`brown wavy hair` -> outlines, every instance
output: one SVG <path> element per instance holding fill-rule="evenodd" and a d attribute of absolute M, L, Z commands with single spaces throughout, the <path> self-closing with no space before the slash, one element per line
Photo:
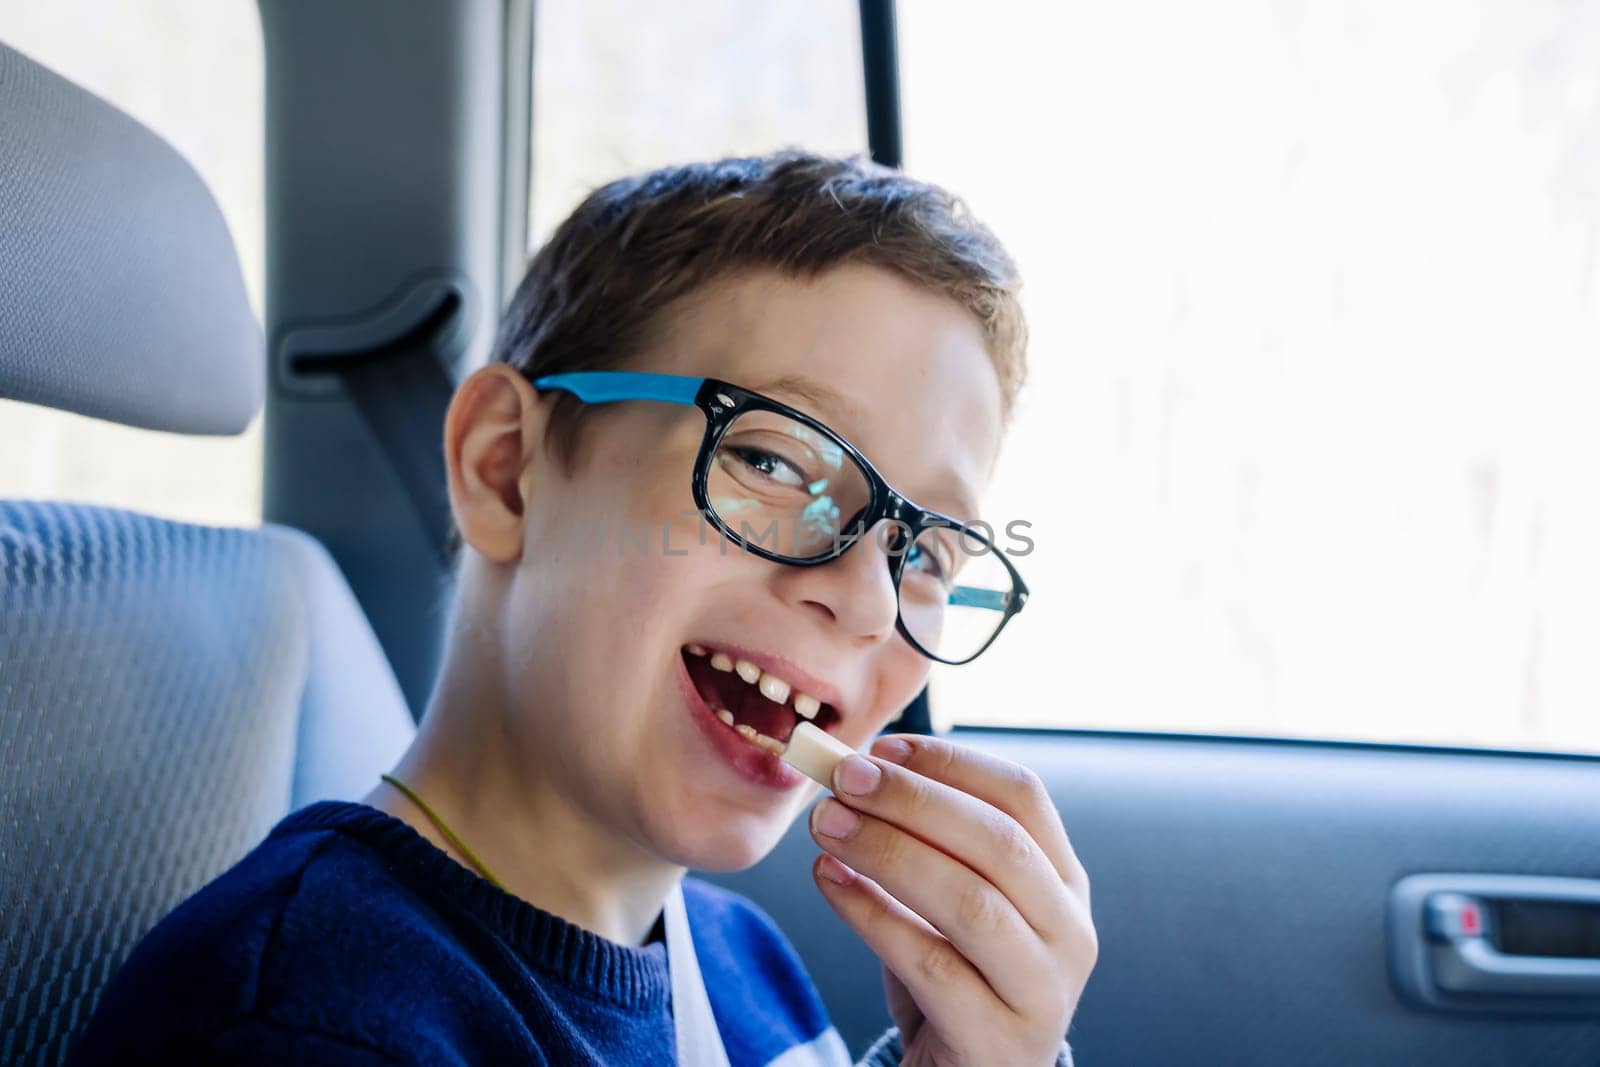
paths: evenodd
<path fill-rule="evenodd" d="M 549 374 L 616 368 L 647 347 L 666 310 L 705 285 L 746 269 L 770 269 L 805 279 L 846 263 L 878 266 L 954 300 L 976 316 L 1000 382 L 1003 410 L 1008 416 L 1025 374 L 1026 326 L 1018 298 L 1020 282 L 1013 261 L 992 233 L 974 218 L 960 200 L 942 189 L 858 157 L 834 158 L 789 149 L 772 155 L 670 167 L 611 182 L 592 192 L 534 255 L 498 330 L 490 360 L 511 365 L 530 380 Z M 564 392 L 555 398 L 546 443 L 570 470 L 575 459 L 584 406 Z M 459 536 L 451 529 L 452 556 Z"/>

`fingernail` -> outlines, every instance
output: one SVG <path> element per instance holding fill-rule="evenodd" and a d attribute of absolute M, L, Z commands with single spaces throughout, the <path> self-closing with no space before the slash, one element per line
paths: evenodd
<path fill-rule="evenodd" d="M 906 765 L 913 751 L 912 745 L 906 740 L 899 738 L 886 738 L 878 741 L 873 747 L 873 753 L 888 762 L 898 765 Z"/>
<path fill-rule="evenodd" d="M 834 857 L 824 854 L 820 859 L 817 866 L 817 871 L 820 876 L 838 885 L 849 885 L 853 878 L 853 873 L 843 864 Z"/>
<path fill-rule="evenodd" d="M 834 778 L 838 791 L 855 796 L 863 796 L 871 792 L 877 787 L 882 775 L 881 769 L 860 755 L 851 755 L 842 760 L 835 770 Z"/>
<path fill-rule="evenodd" d="M 859 825 L 860 819 L 857 814 L 835 800 L 825 798 L 813 811 L 813 825 L 816 831 L 824 836 L 835 838 L 845 838 L 854 832 Z"/>

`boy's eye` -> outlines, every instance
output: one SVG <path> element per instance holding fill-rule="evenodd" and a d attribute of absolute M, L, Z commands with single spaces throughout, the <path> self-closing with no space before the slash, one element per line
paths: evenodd
<path fill-rule="evenodd" d="M 907 550 L 906 561 L 906 570 L 937 582 L 944 587 L 953 584 L 961 562 L 954 543 L 955 532 L 941 527 L 931 527 L 921 532 Z"/>
<path fill-rule="evenodd" d="M 950 560 L 949 549 L 939 534 L 923 533 L 911 546 L 906 555 L 906 565 L 940 582 L 949 582 L 955 575 L 954 561 Z"/>
<path fill-rule="evenodd" d="M 770 493 L 781 492 L 785 500 L 801 504 L 813 498 L 838 493 L 840 453 L 830 462 L 819 450 L 819 439 L 804 427 L 787 419 L 758 414 L 742 417 L 721 440 L 716 459 L 719 467 L 750 491 Z"/>
<path fill-rule="evenodd" d="M 842 522 L 861 512 L 871 501 L 871 486 L 864 472 L 837 443 L 795 420 L 774 412 L 758 411 L 741 414 L 719 441 L 706 485 L 710 505 L 728 527 L 759 542 L 780 555 L 800 559 L 814 559 L 837 551 Z"/>
<path fill-rule="evenodd" d="M 805 474 L 787 460 L 775 453 L 751 446 L 725 446 L 720 456 L 730 456 L 737 462 L 759 474 L 773 483 L 789 488 L 798 488 L 807 485 Z"/>
<path fill-rule="evenodd" d="M 944 568 L 929 547 L 919 542 L 912 546 L 907 557 L 907 567 L 915 569 L 931 577 L 942 581 L 945 575 Z"/>

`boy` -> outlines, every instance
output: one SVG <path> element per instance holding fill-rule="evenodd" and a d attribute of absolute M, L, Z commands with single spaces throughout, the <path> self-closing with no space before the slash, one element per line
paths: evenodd
<path fill-rule="evenodd" d="M 994 239 L 942 191 L 868 164 L 788 153 L 661 171 L 595 191 L 536 256 L 504 320 L 491 361 L 461 384 L 448 411 L 443 443 L 462 558 L 445 662 L 414 745 L 362 804 L 321 802 L 287 817 L 253 853 L 162 921 L 115 979 L 76 1054 L 79 1062 L 626 1063 L 837 1064 L 848 1058 L 792 948 L 753 905 L 683 874 L 746 867 L 764 856 L 814 793 L 777 755 L 801 719 L 862 747 L 919 692 L 933 658 L 960 662 L 985 648 L 1027 595 L 1012 565 L 980 534 L 949 529 L 974 517 L 1022 371 L 1024 335 L 1012 265 Z M 894 1029 L 867 1056 L 870 1063 L 1037 1064 L 1071 1061 L 1062 1039 L 1097 953 L 1086 876 L 1039 781 L 1021 768 L 931 738 L 887 737 L 840 763 L 811 818 L 816 889 L 881 958 Z"/>

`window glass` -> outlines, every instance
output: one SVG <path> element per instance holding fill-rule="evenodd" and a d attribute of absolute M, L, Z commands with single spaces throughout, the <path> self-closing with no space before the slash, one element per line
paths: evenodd
<path fill-rule="evenodd" d="M 935 673 L 936 714 L 964 722 L 1193 731 L 1600 752 L 1600 417 L 1600 72 L 1600 7 L 1552 2 L 1257 4 L 1157 0 L 1087 5 L 922 0 L 899 5 L 908 169 L 962 193 L 1021 260 L 1032 330 L 1031 378 L 990 499 L 993 517 L 1031 521 L 1035 551 L 1016 561 L 1035 592 L 1025 612 L 981 660 Z"/>
<path fill-rule="evenodd" d="M 192 163 L 218 199 L 238 250 L 252 306 L 260 317 L 264 262 L 262 248 L 262 44 L 257 10 L 252 0 L 53 0 L 49 3 L 0 5 L 0 40 L 112 103 L 159 133 Z M 244 434 L 229 438 L 198 437 L 141 430 L 0 399 L 0 497 L 66 499 L 119 506 L 187 521 L 251 525 L 260 519 L 261 441 L 259 416 Z"/>
<path fill-rule="evenodd" d="M 737 0 L 692 0 L 669 4 L 639 0 L 542 0 L 536 5 L 530 238 L 537 247 L 589 191 L 608 180 L 663 165 L 766 152 L 791 145 L 836 154 L 866 152 L 866 133 L 858 6 L 854 0 L 819 0 L 813 3 L 754 4 Z"/>

